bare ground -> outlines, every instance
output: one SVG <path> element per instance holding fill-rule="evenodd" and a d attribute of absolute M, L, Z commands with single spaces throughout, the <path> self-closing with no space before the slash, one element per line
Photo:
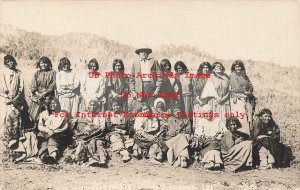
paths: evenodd
<path fill-rule="evenodd" d="M 159 189 L 174 189 L 178 190 L 191 189 L 209 189 L 207 190 L 218 189 L 234 190 L 241 189 L 300 189 L 300 165 L 298 161 L 294 162 L 292 167 L 284 169 L 275 169 L 264 171 L 256 170 L 252 170 L 235 173 L 228 172 L 206 171 L 200 166 L 191 165 L 188 169 L 171 167 L 166 163 L 161 166 L 153 165 L 146 160 L 133 160 L 123 165 L 119 160 L 109 162 L 108 168 L 104 168 L 83 166 L 62 164 L 56 165 L 48 165 L 27 163 L 17 164 L 5 163 L 0 166 L 0 190 L 12 189 L 17 190 L 22 189 L 67 189 L 71 190 L 84 189 L 138 189 L 142 190 Z"/>

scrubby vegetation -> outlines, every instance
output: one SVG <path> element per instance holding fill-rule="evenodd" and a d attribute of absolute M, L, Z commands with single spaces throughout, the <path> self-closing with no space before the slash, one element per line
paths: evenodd
<path fill-rule="evenodd" d="M 29 84 L 38 58 L 42 56 L 48 56 L 53 62 L 54 68 L 57 68 L 58 61 L 61 57 L 65 56 L 69 57 L 76 70 L 85 69 L 85 62 L 95 57 L 102 65 L 102 70 L 111 70 L 111 64 L 114 58 L 120 58 L 124 61 L 127 73 L 133 60 L 137 58 L 134 51 L 137 47 L 128 46 L 106 38 L 91 34 L 85 33 L 71 33 L 58 36 L 48 36 L 33 32 L 29 32 L 18 30 L 6 25 L 0 25 L 0 52 L 1 58 L 7 53 L 14 55 L 18 61 L 18 68 L 25 73 L 25 80 L 26 84 L 25 89 L 27 95 Z M 252 60 L 243 60 L 245 64 L 247 72 L 253 84 L 255 89 L 254 93 L 258 100 L 256 110 L 260 110 L 265 107 L 269 108 L 273 111 L 274 119 L 280 127 L 282 132 L 282 141 L 291 146 L 296 154 L 300 152 L 299 126 L 300 106 L 300 87 L 299 83 L 300 79 L 299 73 L 300 69 L 293 67 L 283 67 L 272 63 L 268 63 Z M 208 61 L 212 63 L 217 60 L 223 63 L 228 74 L 230 70 L 231 65 L 234 60 L 225 60 L 212 56 L 198 48 L 185 45 L 164 45 L 154 50 L 152 56 L 159 60 L 168 57 L 173 64 L 180 59 L 187 64 L 190 70 L 195 71 L 201 62 Z"/>

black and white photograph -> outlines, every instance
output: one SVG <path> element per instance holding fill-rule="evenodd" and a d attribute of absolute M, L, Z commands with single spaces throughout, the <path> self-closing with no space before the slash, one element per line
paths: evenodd
<path fill-rule="evenodd" d="M 186 0 L 143 0 L 139 1 L 123 0 L 59 0 L 55 1 L 11 0 L 1 0 L 0 5 L 0 190 L 19 190 L 23 189 L 44 190 L 87 190 L 91 189 L 112 190 L 234 190 L 238 189 L 255 190 L 295 190 L 300 189 L 300 40 L 300 2 L 295 0 L 254 1 L 246 0 Z"/>

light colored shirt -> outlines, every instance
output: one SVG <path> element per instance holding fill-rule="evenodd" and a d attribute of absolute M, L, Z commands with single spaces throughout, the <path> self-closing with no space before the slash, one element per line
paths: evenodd
<path fill-rule="evenodd" d="M 57 73 L 56 80 L 57 91 L 59 95 L 68 97 L 69 96 L 73 96 L 74 92 L 75 94 L 75 89 L 78 88 L 79 84 L 79 80 L 75 73 L 73 71 L 69 72 L 61 71 Z M 66 89 L 63 89 L 64 88 Z"/>
<path fill-rule="evenodd" d="M 199 122 L 200 124 L 195 129 L 195 136 L 203 136 L 201 135 L 208 137 L 212 137 L 216 135 L 218 133 L 222 133 L 226 131 L 227 130 L 224 124 L 220 118 L 215 118 L 211 120 L 205 119 L 206 118 L 201 118 L 201 122 Z"/>
<path fill-rule="evenodd" d="M 89 73 L 84 73 L 82 77 L 81 78 L 81 85 L 82 83 L 81 92 L 82 96 L 87 100 L 88 99 L 92 99 L 99 98 L 103 95 L 105 86 L 105 81 L 102 75 L 99 76 L 99 78 L 91 78 Z"/>

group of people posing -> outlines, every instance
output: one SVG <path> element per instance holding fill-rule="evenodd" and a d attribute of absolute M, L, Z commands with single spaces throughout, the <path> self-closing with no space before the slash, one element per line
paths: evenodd
<path fill-rule="evenodd" d="M 25 102 L 23 74 L 17 68 L 17 63 L 14 57 L 8 54 L 4 58 L 5 67 L 0 73 L 0 104 L 1 108 L 0 123 L 0 160 L 9 160 L 17 163 L 37 155 L 41 162 L 47 164 L 54 164 L 61 160 L 68 163 L 85 164 L 92 166 L 104 166 L 112 156 L 119 155 L 122 162 L 128 162 L 132 157 L 149 159 L 153 164 L 162 164 L 166 159 L 171 165 L 185 167 L 193 163 L 202 164 L 206 170 L 222 170 L 237 171 L 256 168 L 265 169 L 288 166 L 292 157 L 289 147 L 280 143 L 280 130 L 272 118 L 272 112 L 268 109 L 261 109 L 254 120 L 255 102 L 252 86 L 242 61 L 238 60 L 232 64 L 230 77 L 225 73 L 225 69 L 221 62 L 216 62 L 212 65 L 208 62 L 201 63 L 195 75 L 190 75 L 187 66 L 181 61 L 177 61 L 174 66 L 177 77 L 137 77 L 137 75 L 144 74 L 155 76 L 170 76 L 174 74 L 171 70 L 172 66 L 168 59 L 164 59 L 159 63 L 148 56 L 153 52 L 148 48 L 142 48 L 134 51 L 140 58 L 133 63 L 130 72 L 130 77 L 92 77 L 91 73 L 99 72 L 99 62 L 94 58 L 87 63 L 88 71 L 77 73 L 72 70 L 70 60 L 66 57 L 60 59 L 57 72 L 53 70 L 51 60 L 47 57 L 41 57 L 36 65 L 37 69 L 32 78 L 29 101 Z M 114 59 L 112 66 L 111 76 L 125 76 L 125 68 L 122 59 Z M 138 113 L 133 117 L 127 117 L 128 113 Z M 87 117 L 77 117 L 79 112 Z M 188 76 L 206 76 L 204 77 L 186 77 Z M 228 113 L 238 113 L 233 115 Z"/>

